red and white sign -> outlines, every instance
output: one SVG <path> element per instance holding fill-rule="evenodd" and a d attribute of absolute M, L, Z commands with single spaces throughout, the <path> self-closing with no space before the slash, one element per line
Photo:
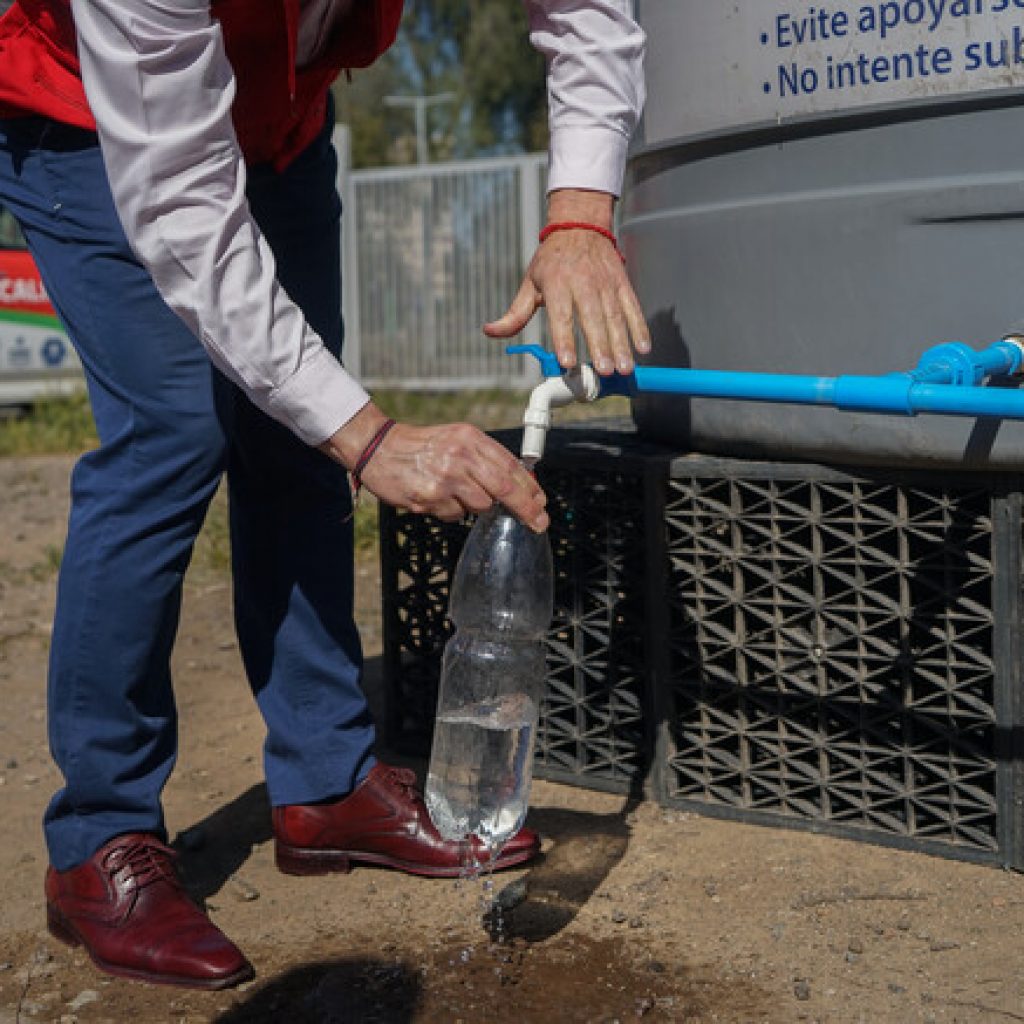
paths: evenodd
<path fill-rule="evenodd" d="M 0 310 L 42 314 L 51 317 L 56 316 L 48 298 L 39 273 L 29 252 L 20 250 L 0 250 Z"/>
<path fill-rule="evenodd" d="M 80 365 L 46 292 L 36 265 L 27 250 L 0 248 L 0 405 L 23 403 L 80 379 Z"/>

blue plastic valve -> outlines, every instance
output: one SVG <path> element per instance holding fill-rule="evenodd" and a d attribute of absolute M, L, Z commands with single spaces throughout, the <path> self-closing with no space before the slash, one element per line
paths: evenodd
<path fill-rule="evenodd" d="M 510 355 L 521 354 L 531 355 L 537 359 L 544 377 L 551 377 L 560 376 L 563 371 L 555 355 L 538 344 L 521 344 L 506 346 L 506 353 Z"/>

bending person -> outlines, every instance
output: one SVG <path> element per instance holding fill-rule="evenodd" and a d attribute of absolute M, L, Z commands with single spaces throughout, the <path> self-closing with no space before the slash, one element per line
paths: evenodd
<path fill-rule="evenodd" d="M 338 200 L 329 87 L 342 69 L 366 66 L 393 42 L 402 0 L 270 0 L 256 16 L 243 0 L 14 0 L 0 21 L 0 197 L 21 224 L 52 300 L 82 360 L 100 443 L 76 464 L 52 639 L 48 694 L 50 747 L 65 781 L 45 812 L 47 923 L 57 937 L 83 945 L 102 970 L 151 981 L 220 989 L 253 976 L 250 962 L 186 896 L 169 850 L 160 798 L 177 753 L 176 714 L 169 666 L 187 564 L 210 500 L 227 473 L 236 628 L 247 675 L 267 728 L 264 762 L 279 867 L 298 874 L 345 871 L 362 862 L 432 877 L 458 874 L 461 852 L 433 829 L 411 773 L 375 761 L 373 724 L 360 685 L 362 653 L 353 614 L 353 545 L 348 470 L 383 501 L 450 520 L 502 502 L 534 530 L 546 529 L 545 495 L 509 452 L 469 424 L 394 427 L 342 365 Z M 627 140 L 640 110 L 642 37 L 621 0 L 530 0 L 532 38 L 548 54 L 552 120 L 551 218 L 609 227 Z M 591 229 L 564 229 L 542 243 L 510 312 L 487 330 L 498 337 L 518 331 L 541 302 L 548 304 L 559 357 L 570 363 L 573 320 L 580 321 L 598 367 L 631 368 L 631 342 L 643 350 L 648 336 L 612 241 Z M 540 849 L 537 835 L 525 828 L 501 850 L 496 868 L 524 863 Z"/>

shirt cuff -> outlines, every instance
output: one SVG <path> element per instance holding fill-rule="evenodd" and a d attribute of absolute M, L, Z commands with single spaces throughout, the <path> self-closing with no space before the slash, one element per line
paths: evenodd
<path fill-rule="evenodd" d="M 303 441 L 312 446 L 319 446 L 334 434 L 370 401 L 370 396 L 325 348 L 307 359 L 289 379 L 275 390 L 268 403 L 268 412 L 296 433 Z"/>
<path fill-rule="evenodd" d="M 627 157 L 628 138 L 613 129 L 599 127 L 563 126 L 552 130 L 549 151 L 548 191 L 571 188 L 605 192 L 620 196 Z"/>

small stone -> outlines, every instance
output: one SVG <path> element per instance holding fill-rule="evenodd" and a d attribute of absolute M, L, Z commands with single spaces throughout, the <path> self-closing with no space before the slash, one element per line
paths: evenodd
<path fill-rule="evenodd" d="M 98 992 L 90 989 L 86 989 L 81 992 L 72 1000 L 68 1004 L 69 1009 L 76 1011 L 89 1004 L 100 999 Z"/>
<path fill-rule="evenodd" d="M 901 918 L 896 925 L 897 929 L 905 932 L 910 930 L 911 926 L 909 919 L 905 918 Z"/>
<path fill-rule="evenodd" d="M 247 902 L 255 901 L 259 899 L 261 894 L 257 888 L 238 875 L 231 876 L 231 883 L 232 893 L 240 899 Z"/>
<path fill-rule="evenodd" d="M 857 954 L 850 951 L 848 951 L 844 954 L 844 958 L 847 963 L 853 963 L 857 962 L 858 958 Z"/>
<path fill-rule="evenodd" d="M 848 948 L 849 952 L 858 955 L 864 953 L 864 946 L 862 941 L 858 938 L 854 938 L 849 941 Z"/>
<path fill-rule="evenodd" d="M 51 977 L 58 971 L 58 964 L 52 960 L 49 962 L 43 963 L 33 969 L 33 979 L 37 980 Z M 39 997 L 41 998 L 57 998 L 56 994 Z"/>
<path fill-rule="evenodd" d="M 793 991 L 797 1000 L 802 1001 L 806 1001 L 810 999 L 811 991 L 809 983 L 803 979 L 799 979 L 795 981 Z"/>
<path fill-rule="evenodd" d="M 4 767 L 8 770 L 14 770 L 18 768 L 18 763 L 17 759 L 12 757 L 7 760 Z"/>
<path fill-rule="evenodd" d="M 630 928 L 635 929 L 643 928 L 645 923 L 642 917 L 636 916 L 631 918 L 630 918 L 628 923 Z"/>
<path fill-rule="evenodd" d="M 933 952 L 941 952 L 954 950 L 960 948 L 960 944 L 953 940 L 945 940 L 938 939 L 930 941 L 929 950 Z"/>
<path fill-rule="evenodd" d="M 620 910 L 614 910 L 611 915 L 611 919 L 613 923 L 620 924 L 627 922 L 627 915 Z"/>
<path fill-rule="evenodd" d="M 906 987 L 894 982 L 889 982 L 888 987 L 889 991 L 894 994 L 901 994 L 907 991 Z"/>

